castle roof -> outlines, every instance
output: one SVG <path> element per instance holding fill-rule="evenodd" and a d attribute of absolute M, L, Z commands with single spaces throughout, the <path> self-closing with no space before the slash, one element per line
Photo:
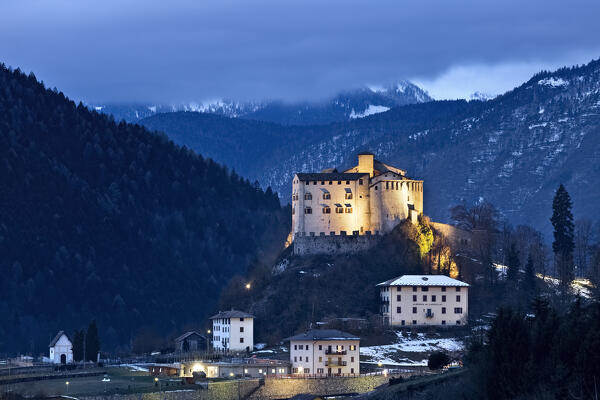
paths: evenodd
<path fill-rule="evenodd" d="M 444 286 L 455 287 L 460 286 L 465 287 L 469 287 L 470 285 L 466 283 L 449 277 L 444 275 L 402 275 L 402 276 L 380 283 L 376 286 Z"/>
<path fill-rule="evenodd" d="M 355 335 L 337 330 L 331 329 L 313 329 L 297 335 L 284 339 L 284 341 L 302 341 L 325 340 L 360 340 L 360 338 Z"/>
<path fill-rule="evenodd" d="M 370 175 L 367 173 L 342 173 L 334 172 L 332 173 L 300 173 L 296 174 L 300 181 L 316 181 L 320 180 L 324 181 L 329 180 L 340 180 L 353 181 Z"/>
<path fill-rule="evenodd" d="M 231 318 L 254 318 L 254 316 L 248 313 L 241 311 L 235 310 L 231 310 L 229 311 L 219 312 L 219 313 L 211 317 L 210 318 L 210 319 Z"/>

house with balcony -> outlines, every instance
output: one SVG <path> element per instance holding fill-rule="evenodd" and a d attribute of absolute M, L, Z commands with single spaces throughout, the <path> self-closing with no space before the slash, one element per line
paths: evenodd
<path fill-rule="evenodd" d="M 248 313 L 231 309 L 233 310 L 221 312 L 211 317 L 213 329 L 212 330 L 212 346 L 214 350 L 225 352 L 249 352 L 253 350 L 253 326 L 254 316 Z"/>
<path fill-rule="evenodd" d="M 292 374 L 301 375 L 332 376 L 351 376 L 360 374 L 360 338 L 349 333 L 331 329 L 313 329 L 286 339 L 290 344 L 290 359 L 292 370 Z"/>
<path fill-rule="evenodd" d="M 380 289 L 381 308 L 384 324 L 395 326 L 448 326 L 465 325 L 468 321 L 468 294 L 469 284 L 443 275 L 405 275 L 383 282 L 377 285 Z"/>

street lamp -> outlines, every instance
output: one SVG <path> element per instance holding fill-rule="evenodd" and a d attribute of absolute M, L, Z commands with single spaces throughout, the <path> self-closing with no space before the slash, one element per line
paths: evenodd
<path fill-rule="evenodd" d="M 67 390 L 67 396 L 69 393 L 69 386 L 70 382 L 68 381 L 65 382 Z"/>
<path fill-rule="evenodd" d="M 251 284 L 249 283 L 248 282 L 245 286 L 245 288 L 249 290 L 251 288 Z"/>

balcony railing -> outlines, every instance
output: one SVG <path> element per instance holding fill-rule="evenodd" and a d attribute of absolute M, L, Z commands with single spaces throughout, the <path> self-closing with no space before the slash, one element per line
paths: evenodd
<path fill-rule="evenodd" d="M 334 360 L 328 361 L 330 360 L 326 361 L 325 362 L 325 366 L 329 367 L 330 366 L 346 366 L 348 362 L 344 361 Z"/>
<path fill-rule="evenodd" d="M 330 355 L 346 355 L 347 353 L 347 351 L 345 350 L 327 349 L 326 348 L 325 354 Z"/>
<path fill-rule="evenodd" d="M 433 318 L 434 314 L 433 312 L 427 312 L 425 315 L 426 318 Z"/>

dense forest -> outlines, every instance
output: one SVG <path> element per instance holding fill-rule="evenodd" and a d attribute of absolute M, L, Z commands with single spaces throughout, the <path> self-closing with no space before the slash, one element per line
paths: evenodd
<path fill-rule="evenodd" d="M 94 318 L 97 322 L 103 349 L 110 350 L 128 347 L 139 329 L 146 327 L 166 335 L 173 334 L 188 324 L 202 325 L 215 304 L 221 289 L 234 274 L 244 273 L 249 264 L 258 257 L 278 252 L 289 230 L 289 215 L 280 207 L 277 195 L 269 189 L 265 191 L 222 166 L 170 141 L 166 136 L 151 133 L 141 126 L 121 123 L 76 104 L 59 91 L 46 89 L 35 77 L 0 65 L 0 294 L 0 353 L 24 351 L 40 354 L 59 329 L 71 334 Z"/>

